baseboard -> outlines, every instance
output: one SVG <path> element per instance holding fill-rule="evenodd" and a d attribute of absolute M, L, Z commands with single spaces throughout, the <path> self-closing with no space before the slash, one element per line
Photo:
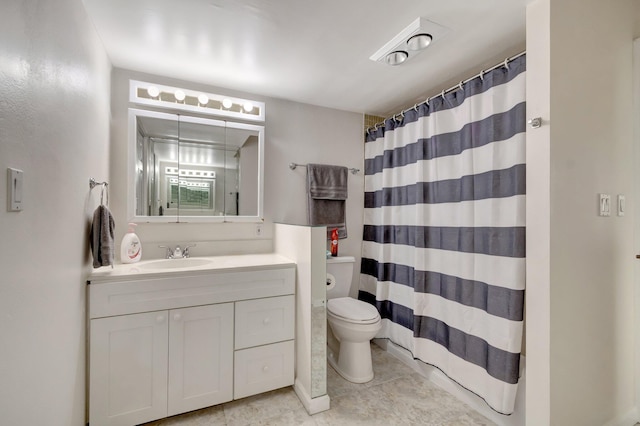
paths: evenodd
<path fill-rule="evenodd" d="M 640 411 L 638 407 L 634 407 L 626 413 L 611 420 L 602 426 L 627 426 L 634 425 L 638 422 L 640 422 Z"/>
<path fill-rule="evenodd" d="M 314 398 L 311 398 L 307 392 L 296 378 L 294 385 L 294 390 L 296 394 L 309 414 L 310 415 L 329 410 L 330 408 L 330 399 L 328 395 L 326 395 Z"/>

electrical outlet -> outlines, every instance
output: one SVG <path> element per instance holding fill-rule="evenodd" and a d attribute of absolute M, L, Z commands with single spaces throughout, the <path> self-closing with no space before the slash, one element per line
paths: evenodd
<path fill-rule="evenodd" d="M 262 224 L 256 224 L 255 231 L 255 236 L 260 237 L 262 236 L 263 231 Z"/>

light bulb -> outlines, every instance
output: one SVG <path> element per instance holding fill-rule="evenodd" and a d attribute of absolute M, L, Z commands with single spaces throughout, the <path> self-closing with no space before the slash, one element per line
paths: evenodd
<path fill-rule="evenodd" d="M 231 100 L 227 98 L 224 98 L 222 102 L 223 107 L 229 109 L 227 108 L 231 108 L 233 104 Z"/>
<path fill-rule="evenodd" d="M 158 97 L 160 93 L 158 88 L 154 86 L 151 86 L 147 88 L 147 92 L 150 97 L 154 98 Z"/>
<path fill-rule="evenodd" d="M 202 105 L 207 105 L 209 101 L 209 100 L 208 96 L 204 94 L 200 94 L 198 97 L 198 102 Z"/>
<path fill-rule="evenodd" d="M 386 63 L 393 66 L 401 64 L 407 60 L 408 58 L 408 53 L 404 51 L 395 51 L 388 54 L 385 59 Z"/>
<path fill-rule="evenodd" d="M 186 97 L 185 92 L 179 89 L 175 91 L 174 95 L 177 101 L 183 101 L 185 98 Z"/>
<path fill-rule="evenodd" d="M 407 41 L 407 46 L 409 50 L 416 51 L 424 49 L 430 45 L 432 41 L 432 37 L 430 34 L 423 33 L 417 34 L 411 37 Z"/>
<path fill-rule="evenodd" d="M 251 112 L 252 111 L 254 107 L 252 103 L 251 102 L 247 102 L 243 105 L 243 109 L 247 112 Z"/>

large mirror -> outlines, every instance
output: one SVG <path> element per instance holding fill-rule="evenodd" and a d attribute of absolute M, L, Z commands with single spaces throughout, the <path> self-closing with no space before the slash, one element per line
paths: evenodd
<path fill-rule="evenodd" d="M 264 127 L 262 126 L 136 109 L 129 109 L 130 144 L 129 215 L 133 220 L 151 222 L 175 222 L 262 221 Z"/>

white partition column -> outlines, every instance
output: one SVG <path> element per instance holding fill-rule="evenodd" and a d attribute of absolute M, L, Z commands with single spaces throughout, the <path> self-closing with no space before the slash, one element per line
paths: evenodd
<path fill-rule="evenodd" d="M 274 252 L 296 262 L 296 336 L 295 391 L 308 412 L 312 414 L 328 410 L 330 406 L 330 400 L 326 390 L 326 227 L 315 227 L 296 225 L 274 224 Z"/>

